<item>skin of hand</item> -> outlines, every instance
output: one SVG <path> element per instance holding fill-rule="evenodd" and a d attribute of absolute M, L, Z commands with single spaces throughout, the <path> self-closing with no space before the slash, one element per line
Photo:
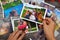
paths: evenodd
<path fill-rule="evenodd" d="M 54 20 L 53 22 L 52 19 L 48 18 L 46 18 L 43 22 L 44 25 L 43 26 L 45 35 L 46 35 L 47 40 L 56 40 L 54 36 L 54 32 L 55 26 Z M 25 32 L 24 32 L 21 30 L 22 31 L 18 30 L 14 32 L 9 36 L 8 40 L 22 40 L 25 35 Z"/>
<path fill-rule="evenodd" d="M 25 32 L 21 30 L 17 30 L 11 34 L 10 35 L 8 39 L 9 40 L 22 40 L 24 38 L 25 34 Z"/>
<path fill-rule="evenodd" d="M 46 18 L 43 22 L 44 33 L 45 33 L 47 40 L 56 40 L 54 36 L 55 24 L 54 20 L 53 22 L 51 18 Z"/>

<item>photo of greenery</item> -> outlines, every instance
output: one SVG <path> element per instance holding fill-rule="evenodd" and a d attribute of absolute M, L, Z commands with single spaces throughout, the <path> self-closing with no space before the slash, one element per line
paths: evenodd
<path fill-rule="evenodd" d="M 32 20 L 32 21 L 36 21 L 36 22 L 42 23 L 43 19 L 44 19 L 45 13 L 46 12 L 46 9 L 42 8 L 40 10 L 39 8 L 31 8 L 31 7 L 26 7 L 26 6 L 24 8 L 22 12 L 22 13 L 21 13 L 22 15 L 21 16 L 22 18 L 25 18 L 30 20 L 31 15 L 34 15 L 35 16 L 35 20 Z M 35 14 L 33 14 L 35 12 Z M 33 16 L 32 19 L 33 19 Z M 27 16 L 29 16 L 27 17 Z M 32 11 L 32 12 L 31 11 Z M 29 17 L 29 18 L 28 18 Z"/>
<path fill-rule="evenodd" d="M 25 20 L 23 21 L 26 21 L 28 29 L 27 31 L 30 32 L 34 32 L 35 31 L 36 33 L 37 30 L 36 23 Z M 18 21 L 20 20 L 14 20 L 14 31 L 18 30 L 18 24 L 19 26 Z M 20 23 L 21 23 L 21 22 L 20 21 Z"/>
<path fill-rule="evenodd" d="M 6 4 L 3 4 L 3 8 L 6 9 L 16 6 L 22 3 L 21 0 L 14 1 L 14 0 L 13 1 L 11 0 L 11 2 L 8 1 L 10 0 L 2 0 L 0 1 Z"/>

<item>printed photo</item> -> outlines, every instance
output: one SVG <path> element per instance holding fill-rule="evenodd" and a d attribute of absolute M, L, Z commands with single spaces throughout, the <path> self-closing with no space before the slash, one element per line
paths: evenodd
<path fill-rule="evenodd" d="M 47 12 L 46 17 L 50 17 L 49 18 L 56 15 L 54 14 L 55 6 L 47 3 L 45 2 L 41 2 L 40 6 L 43 7 L 47 8 Z"/>
<path fill-rule="evenodd" d="M 60 27 L 60 10 L 57 9 L 57 7 L 54 11 L 56 15 L 57 18 L 56 19 L 57 28 L 59 29 Z"/>
<path fill-rule="evenodd" d="M 37 25 L 36 27 L 36 23 L 29 21 L 22 19 L 14 19 L 12 20 L 13 28 L 14 32 L 16 30 L 25 30 L 26 34 L 27 33 L 37 32 L 38 30 Z"/>
<path fill-rule="evenodd" d="M 41 6 L 47 8 L 47 13 L 46 17 L 52 18 L 52 20 L 56 23 L 56 27 L 55 30 L 58 30 L 60 26 L 60 14 L 59 16 L 60 10 L 58 9 L 54 6 L 48 3 L 44 2 L 43 3 L 42 1 Z"/>
<path fill-rule="evenodd" d="M 4 18 L 17 17 L 19 17 L 22 10 L 23 4 L 21 1 L 22 0 L 1 0 L 3 8 Z"/>
<path fill-rule="evenodd" d="M 23 3 L 26 3 L 34 5 L 38 5 L 43 1 L 45 0 L 22 0 Z"/>
<path fill-rule="evenodd" d="M 58 8 L 60 11 L 60 0 L 46 0 L 44 1 L 50 4 L 55 5 L 57 9 Z"/>
<path fill-rule="evenodd" d="M 23 17 L 26 21 L 26 19 L 29 20 L 39 23 L 42 23 L 43 19 L 45 19 L 46 13 L 46 8 L 44 8 L 36 6 L 25 4 L 21 13 L 21 16 L 20 16 L 23 20 Z"/>

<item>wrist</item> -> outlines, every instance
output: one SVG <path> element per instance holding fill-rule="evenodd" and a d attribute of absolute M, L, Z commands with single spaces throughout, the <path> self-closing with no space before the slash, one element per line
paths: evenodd
<path fill-rule="evenodd" d="M 48 33 L 50 34 L 46 34 L 46 36 L 47 40 L 56 40 L 53 32 Z"/>
<path fill-rule="evenodd" d="M 53 34 L 52 36 L 48 37 L 47 36 L 47 40 L 56 40 Z"/>

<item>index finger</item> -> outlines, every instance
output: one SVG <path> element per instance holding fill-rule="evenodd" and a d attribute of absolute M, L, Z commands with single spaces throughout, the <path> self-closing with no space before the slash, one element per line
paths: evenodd
<path fill-rule="evenodd" d="M 22 34 L 19 38 L 18 40 L 22 40 L 24 37 L 26 33 L 25 32 L 23 33 Z"/>
<path fill-rule="evenodd" d="M 17 29 L 16 31 L 15 31 L 11 34 L 10 35 L 8 39 L 12 39 L 18 31 Z"/>
<path fill-rule="evenodd" d="M 14 39 L 16 39 L 22 34 L 22 30 L 21 30 L 19 31 L 18 31 L 14 37 Z"/>

